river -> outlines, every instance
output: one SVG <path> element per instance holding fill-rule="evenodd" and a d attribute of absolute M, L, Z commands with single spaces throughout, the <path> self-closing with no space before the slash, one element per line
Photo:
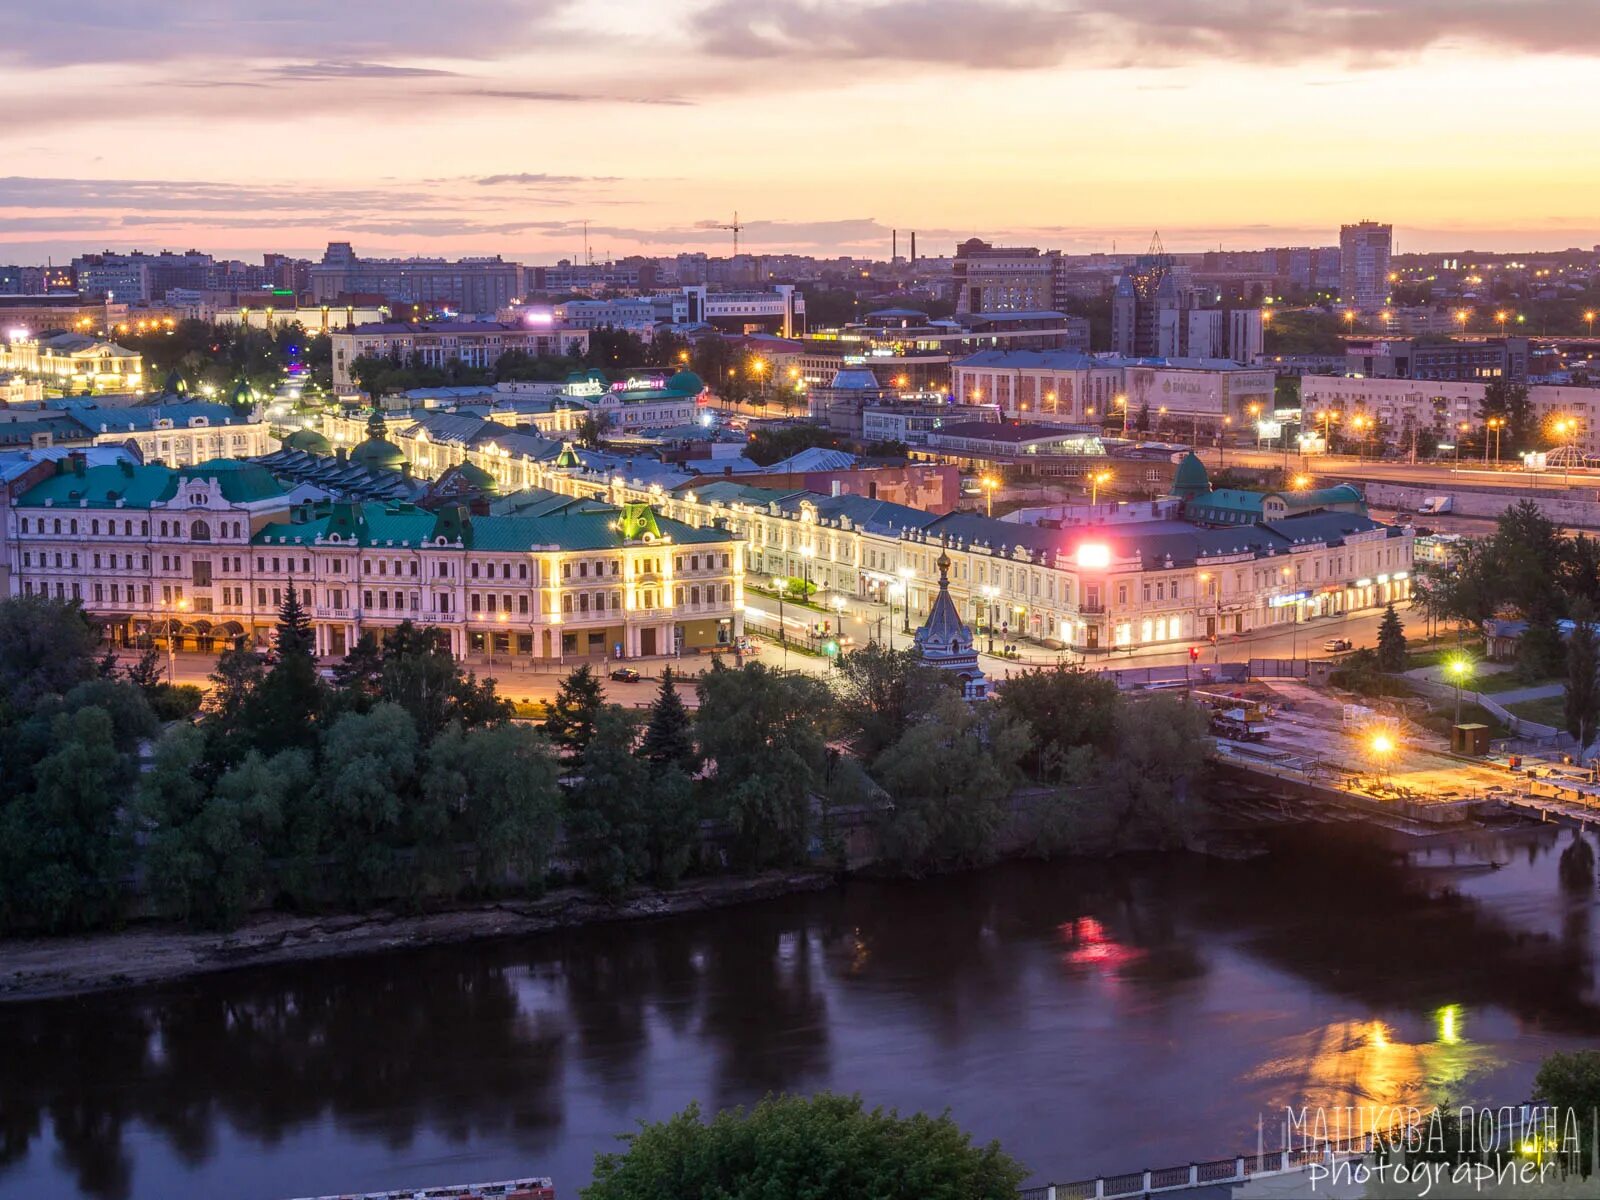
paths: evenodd
<path fill-rule="evenodd" d="M 771 1089 L 860 1091 L 870 1103 L 952 1113 L 980 1138 L 998 1137 L 1043 1180 L 1188 1162 L 1252 1147 L 1258 1115 L 1274 1123 L 1285 1105 L 1524 1099 L 1541 1057 L 1600 1039 L 1594 876 L 1562 882 L 1559 860 L 1576 835 L 1548 828 L 1384 845 L 1371 831 L 1340 825 L 1274 831 L 1271 854 L 1243 861 L 1176 855 L 1010 864 L 962 876 L 909 883 L 854 882 L 834 891 L 654 923 L 591 928 L 520 941 L 224 975 L 145 991 L 0 1009 L 0 1196 L 271 1198 L 549 1173 L 566 1199 L 588 1181 L 594 1156 L 638 1118 L 661 1118 L 697 1099 L 707 1108 L 752 1101 Z"/>

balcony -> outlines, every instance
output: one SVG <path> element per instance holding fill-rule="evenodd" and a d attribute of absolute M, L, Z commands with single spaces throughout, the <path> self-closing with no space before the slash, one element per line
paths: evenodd
<path fill-rule="evenodd" d="M 1080 603 L 1077 610 L 1080 614 L 1103 615 L 1106 610 L 1106 606 L 1102 603 L 1098 602 Z"/>

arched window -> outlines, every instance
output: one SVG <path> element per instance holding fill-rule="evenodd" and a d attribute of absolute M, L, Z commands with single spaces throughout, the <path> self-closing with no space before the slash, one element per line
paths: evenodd
<path fill-rule="evenodd" d="M 192 522 L 190 528 L 190 536 L 191 540 L 210 540 L 211 536 L 209 526 L 205 521 L 196 519 Z"/>

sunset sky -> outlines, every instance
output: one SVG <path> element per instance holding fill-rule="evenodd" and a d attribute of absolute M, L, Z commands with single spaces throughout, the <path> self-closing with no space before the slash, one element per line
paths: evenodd
<path fill-rule="evenodd" d="M 890 228 L 917 229 L 922 253 L 942 253 L 972 234 L 1076 251 L 1142 246 L 1156 227 L 1173 250 L 1335 242 L 1339 223 L 1369 217 L 1394 223 L 1399 250 L 1552 248 L 1600 242 L 1600 5 L 1591 0 L 1362 0 L 1076 0 L 986 4 L 953 0 L 588 0 L 265 0 L 145 5 L 79 0 L 69 6 L 0 0 L 0 262 L 33 262 L 95 248 L 198 248 L 252 259 L 268 249 L 319 255 L 327 239 L 348 239 L 367 255 L 500 253 L 532 264 L 580 254 L 585 218 L 595 255 L 730 249 L 730 234 L 703 226 L 740 212 L 750 249 L 887 255 Z"/>

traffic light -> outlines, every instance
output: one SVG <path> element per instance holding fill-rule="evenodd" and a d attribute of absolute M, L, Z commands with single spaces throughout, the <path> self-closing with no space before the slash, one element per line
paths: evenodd
<path fill-rule="evenodd" d="M 1200 648 L 1197 646 L 1191 646 L 1189 649 L 1189 655 L 1191 662 L 1197 661 L 1200 655 Z"/>
<path fill-rule="evenodd" d="M 829 640 L 824 645 L 824 651 L 830 657 L 836 656 L 839 649 L 837 641 Z"/>

